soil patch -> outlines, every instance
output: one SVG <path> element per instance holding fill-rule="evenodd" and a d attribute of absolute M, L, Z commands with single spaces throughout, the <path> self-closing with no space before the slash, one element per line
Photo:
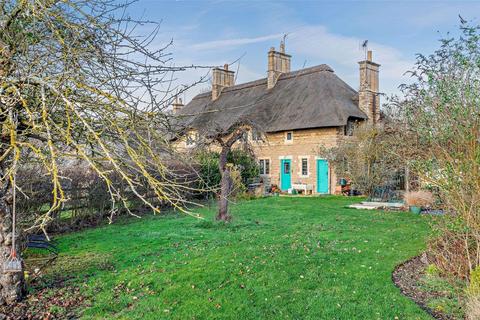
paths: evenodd
<path fill-rule="evenodd" d="M 417 303 L 420 307 L 426 311 L 436 319 L 443 320 L 454 320 L 454 318 L 437 310 L 433 310 L 427 306 L 428 301 L 437 298 L 446 296 L 440 292 L 424 291 L 419 287 L 422 278 L 425 274 L 425 269 L 429 265 L 425 254 L 413 258 L 397 266 L 392 276 L 392 279 L 396 286 L 400 288 L 402 294 L 410 298 Z"/>
<path fill-rule="evenodd" d="M 35 320 L 66 319 L 78 319 L 80 316 L 80 310 L 89 304 L 86 297 L 82 295 L 80 287 L 70 285 L 62 281 L 56 281 L 48 283 L 30 283 L 31 292 L 24 300 L 12 305 L 0 307 L 0 319 L 5 320 Z"/>

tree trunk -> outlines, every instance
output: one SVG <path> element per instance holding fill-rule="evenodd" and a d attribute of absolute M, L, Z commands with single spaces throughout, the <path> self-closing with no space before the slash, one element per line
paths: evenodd
<path fill-rule="evenodd" d="M 228 212 L 228 196 L 231 190 L 231 181 L 230 170 L 227 166 L 227 156 L 229 152 L 229 147 L 224 146 L 220 154 L 219 161 L 219 169 L 221 173 L 220 192 L 218 203 L 218 213 L 216 217 L 217 220 L 226 221 L 230 221 L 231 217 Z"/>
<path fill-rule="evenodd" d="M 14 273 L 4 273 L 3 268 L 5 262 L 9 257 L 11 253 L 12 239 L 12 226 L 11 203 L 11 197 L 9 191 L 0 196 L 0 305 L 11 304 L 21 299 L 25 294 L 26 290 L 23 271 Z M 19 247 L 16 243 L 16 250 L 19 254 Z M 18 238 L 18 232 L 17 234 L 17 240 Z"/>

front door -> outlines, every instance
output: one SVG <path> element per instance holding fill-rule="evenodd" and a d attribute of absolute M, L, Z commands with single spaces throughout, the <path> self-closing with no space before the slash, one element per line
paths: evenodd
<path fill-rule="evenodd" d="M 283 159 L 282 158 L 280 167 L 281 171 L 281 189 L 282 191 L 286 191 L 291 188 L 291 160 L 289 159 Z"/>
<path fill-rule="evenodd" d="M 318 159 L 317 162 L 317 192 L 320 193 L 325 194 L 329 192 L 328 175 L 328 164 L 327 160 L 322 159 Z"/>

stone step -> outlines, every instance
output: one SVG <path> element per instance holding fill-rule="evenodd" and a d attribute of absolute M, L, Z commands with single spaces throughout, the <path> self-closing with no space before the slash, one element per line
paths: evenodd
<path fill-rule="evenodd" d="M 374 210 L 380 207 L 370 205 L 360 204 L 353 204 L 348 206 L 350 208 L 359 209 L 370 210 Z"/>
<path fill-rule="evenodd" d="M 404 204 L 403 203 L 395 202 L 382 202 L 368 201 L 364 201 L 360 203 L 363 205 L 381 207 L 387 207 L 400 208 L 404 206 Z"/>

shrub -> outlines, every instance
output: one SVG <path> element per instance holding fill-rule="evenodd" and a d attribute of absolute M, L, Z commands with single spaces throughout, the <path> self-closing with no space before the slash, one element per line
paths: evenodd
<path fill-rule="evenodd" d="M 206 193 L 210 194 L 215 191 L 219 184 L 221 179 L 221 175 L 218 167 L 219 157 L 219 153 L 212 151 L 202 151 L 197 153 L 194 157 L 199 166 L 200 186 L 201 188 L 205 189 Z M 245 192 L 245 188 L 252 179 L 258 177 L 259 173 L 259 168 L 254 156 L 247 152 L 242 150 L 232 150 L 228 157 L 228 162 L 232 164 L 234 169 L 232 172 L 232 179 L 236 170 L 238 173 L 238 180 L 239 184 L 233 188 L 239 189 L 241 184 Z"/>
<path fill-rule="evenodd" d="M 445 222 L 443 227 L 437 228 L 446 234 L 433 247 L 443 248 L 447 251 L 434 250 L 442 264 L 437 266 L 458 274 L 464 278 L 468 277 L 469 271 L 480 265 L 480 148 L 479 140 L 480 132 L 480 27 L 462 21 L 459 31 L 456 36 L 441 40 L 441 47 L 430 55 L 418 55 L 414 70 L 410 72 L 413 81 L 409 84 L 401 86 L 402 95 L 389 109 L 398 108 L 401 120 L 399 126 L 403 127 L 403 137 L 397 139 L 405 144 L 403 156 L 410 159 L 412 170 L 423 183 L 437 188 L 448 215 L 438 223 Z"/>
<path fill-rule="evenodd" d="M 232 181 L 232 188 L 231 195 L 235 198 L 237 198 L 245 193 L 247 189 L 242 179 L 241 172 L 238 166 L 232 166 L 231 173 L 230 173 Z"/>
<path fill-rule="evenodd" d="M 232 150 L 228 157 L 228 161 L 236 166 L 240 172 L 242 181 L 245 187 L 254 178 L 259 177 L 259 166 L 257 161 L 254 156 L 250 153 L 243 150 L 238 149 L 236 150 Z"/>
<path fill-rule="evenodd" d="M 439 275 L 439 271 L 438 267 L 434 264 L 429 264 L 426 269 L 425 271 L 428 276 L 435 276 Z"/>
<path fill-rule="evenodd" d="M 468 296 L 466 312 L 467 319 L 472 320 L 476 319 L 480 319 L 480 266 L 477 266 L 470 274 L 469 285 L 467 291 Z"/>
<path fill-rule="evenodd" d="M 199 189 L 204 189 L 206 194 L 210 194 L 215 191 L 219 184 L 221 179 L 221 175 L 218 167 L 219 163 L 219 153 L 210 151 L 204 151 L 198 152 L 195 156 L 195 161 L 199 165 L 198 173 L 200 178 L 199 185 L 200 183 Z"/>
<path fill-rule="evenodd" d="M 468 293 L 472 295 L 475 295 L 480 296 L 480 266 L 478 266 L 470 273 L 469 282 Z"/>
<path fill-rule="evenodd" d="M 467 279 L 469 275 L 469 255 L 475 258 L 478 249 L 474 243 L 473 238 L 469 238 L 467 234 L 463 234 L 463 239 L 459 237 L 460 233 L 456 230 L 442 230 L 442 235 L 429 242 L 429 247 L 430 259 L 438 268 L 442 274 L 457 278 Z M 470 254 L 465 254 L 467 252 Z"/>
<path fill-rule="evenodd" d="M 434 201 L 434 198 L 432 193 L 428 191 L 414 191 L 410 192 L 406 192 L 404 196 L 405 203 L 409 206 L 425 207 L 429 207 L 433 205 Z"/>

